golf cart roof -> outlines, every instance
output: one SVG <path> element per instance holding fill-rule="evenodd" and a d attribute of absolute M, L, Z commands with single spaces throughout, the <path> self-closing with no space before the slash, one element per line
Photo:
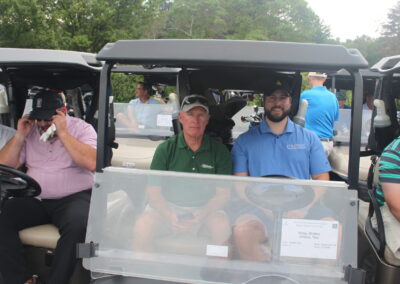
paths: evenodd
<path fill-rule="evenodd" d="M 396 56 L 385 57 L 383 58 L 371 67 L 371 70 L 385 74 L 389 74 L 397 72 L 400 70 L 400 55 L 394 55 Z"/>
<path fill-rule="evenodd" d="M 55 65 L 59 64 L 64 65 L 73 65 L 78 67 L 89 68 L 94 68 L 102 66 L 101 62 L 97 61 L 94 54 L 74 51 L 59 50 L 39 49 L 8 48 L 0 48 L 0 63 L 3 65 L 11 66 L 24 65 L 31 65 L 38 64 L 42 65 L 44 64 Z"/>
<path fill-rule="evenodd" d="M 5 72 L 16 84 L 21 84 L 24 86 L 39 86 L 57 89 L 72 89 L 90 83 L 93 87 L 98 84 L 98 78 L 102 66 L 101 62 L 97 61 L 94 54 L 81 52 L 60 50 L 34 49 L 10 48 L 0 48 L 0 65 L 1 71 Z"/>
<path fill-rule="evenodd" d="M 382 77 L 382 74 L 378 73 L 380 72 L 373 71 L 369 69 L 360 69 L 360 72 L 363 78 L 377 78 Z M 352 75 L 347 71 L 344 69 L 342 69 L 338 71 L 337 72 L 329 74 L 329 76 L 342 77 L 348 77 Z"/>
<path fill-rule="evenodd" d="M 164 67 L 153 69 L 155 68 L 146 68 L 142 66 L 134 65 L 117 65 L 113 67 L 112 72 L 115 73 L 125 73 L 140 74 L 144 75 L 149 74 L 178 74 L 181 69 L 182 68 L 164 68 Z"/>
<path fill-rule="evenodd" d="M 336 71 L 342 68 L 351 69 L 368 68 L 368 63 L 357 49 L 348 49 L 342 46 L 334 45 L 279 42 L 231 40 L 185 40 L 177 39 L 175 40 L 123 40 L 108 44 L 97 54 L 97 59 L 112 62 L 141 64 L 150 66 L 154 64 L 165 67 L 186 67 L 213 66 L 260 67 L 279 70 L 311 70 Z M 242 54 L 246 54 L 245 59 Z"/>

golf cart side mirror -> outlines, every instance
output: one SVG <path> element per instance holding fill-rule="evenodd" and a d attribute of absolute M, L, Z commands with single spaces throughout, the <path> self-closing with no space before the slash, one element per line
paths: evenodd
<path fill-rule="evenodd" d="M 294 123 L 295 123 L 303 127 L 305 126 L 306 121 L 305 117 L 308 109 L 308 101 L 304 99 L 300 101 L 298 111 L 296 115 L 295 115 L 293 119 Z"/>
<path fill-rule="evenodd" d="M 376 115 L 374 119 L 374 127 L 377 128 L 382 128 L 387 127 L 391 125 L 391 121 L 389 116 L 386 113 L 384 100 L 375 99 L 374 102 L 374 104 L 376 108 Z"/>
<path fill-rule="evenodd" d="M 376 144 L 376 149 L 380 154 L 384 150 L 389 143 L 394 139 L 394 133 L 390 118 L 386 113 L 385 104 L 383 100 L 375 99 L 374 104 L 376 108 L 376 114 L 373 121 L 373 125 L 375 134 L 374 136 Z"/>

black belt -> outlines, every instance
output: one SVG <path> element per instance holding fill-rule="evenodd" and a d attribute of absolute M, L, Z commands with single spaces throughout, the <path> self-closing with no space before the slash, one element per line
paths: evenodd
<path fill-rule="evenodd" d="M 320 141 L 325 141 L 326 142 L 333 141 L 333 138 L 320 138 Z"/>

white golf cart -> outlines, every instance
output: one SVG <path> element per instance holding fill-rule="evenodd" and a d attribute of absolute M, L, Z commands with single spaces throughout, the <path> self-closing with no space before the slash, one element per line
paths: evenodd
<path fill-rule="evenodd" d="M 104 62 L 100 83 L 97 166 L 86 239 L 86 243 L 79 246 L 78 253 L 83 259 L 84 267 L 91 272 L 92 283 L 217 283 L 364 283 L 365 273 L 357 268 L 357 220 L 358 202 L 357 195 L 359 172 L 359 152 L 361 144 L 361 114 L 363 81 L 359 70 L 367 67 L 367 62 L 357 50 L 347 49 L 341 46 L 271 42 L 210 40 L 132 40 L 108 44 L 97 54 L 97 59 Z M 291 86 L 293 97 L 292 117 L 297 111 L 301 85 L 301 72 L 313 71 L 336 72 L 344 67 L 354 78 L 353 110 L 351 114 L 348 173 L 348 184 L 341 182 L 322 182 L 274 178 L 243 178 L 227 176 L 154 171 L 124 167 L 109 166 L 110 143 L 107 137 L 110 123 L 114 118 L 110 98 L 112 94 L 112 81 L 109 76 L 115 65 L 136 65 L 150 69 L 163 67 L 178 68 L 176 91 L 180 102 L 187 95 L 195 93 L 208 97 L 207 89 L 230 90 L 248 90 L 261 93 L 278 81 Z M 148 203 L 146 195 L 147 188 L 155 183 L 162 186 L 162 190 L 181 189 L 184 195 L 207 189 L 225 188 L 231 193 L 224 210 L 234 230 L 235 216 L 258 210 L 270 212 L 265 223 L 270 233 L 270 261 L 262 262 L 242 259 L 237 255 L 233 238 L 223 243 L 217 243 L 196 231 L 182 232 L 171 231 L 151 241 L 152 249 L 135 247 L 135 223 L 146 210 Z M 211 116 L 216 122 L 207 131 L 214 134 L 229 147 L 233 141 L 229 135 L 233 126 L 230 122 L 234 114 L 244 106 L 243 100 L 225 102 L 211 107 Z M 161 133 L 165 139 L 165 131 L 179 131 L 179 127 L 172 128 L 175 115 L 158 110 L 153 124 L 144 125 L 125 136 L 135 138 L 136 132 Z M 329 219 L 291 218 L 286 215 L 288 211 L 300 209 L 308 205 L 318 189 L 325 192 L 317 212 L 329 211 Z M 242 189 L 248 201 L 247 206 L 236 203 L 238 188 Z M 166 119 L 172 119 L 167 126 Z"/>

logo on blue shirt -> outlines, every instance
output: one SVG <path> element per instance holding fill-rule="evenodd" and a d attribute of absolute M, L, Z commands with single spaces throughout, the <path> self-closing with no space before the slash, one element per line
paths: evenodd
<path fill-rule="evenodd" d="M 303 149 L 307 148 L 305 146 L 305 144 L 287 144 L 287 149 L 292 150 L 299 149 Z"/>

